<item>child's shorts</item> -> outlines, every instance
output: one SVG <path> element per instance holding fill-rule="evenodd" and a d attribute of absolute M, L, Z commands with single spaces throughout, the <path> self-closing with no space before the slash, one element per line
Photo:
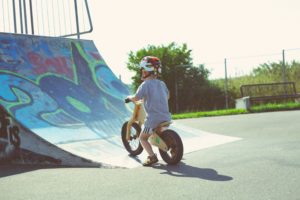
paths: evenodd
<path fill-rule="evenodd" d="M 152 134 L 154 132 L 152 128 L 148 127 L 144 127 L 143 131 L 141 132 L 147 134 Z"/>

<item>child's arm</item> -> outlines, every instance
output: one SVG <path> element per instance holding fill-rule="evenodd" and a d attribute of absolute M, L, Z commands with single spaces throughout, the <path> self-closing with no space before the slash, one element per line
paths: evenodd
<path fill-rule="evenodd" d="M 136 96 L 128 96 L 127 98 L 131 101 L 135 102 L 141 100 Z"/>
<path fill-rule="evenodd" d="M 144 99 L 145 95 L 145 88 L 146 90 L 145 86 L 145 82 L 143 82 L 138 88 L 135 95 L 129 96 L 128 95 L 128 99 L 134 102 L 140 101 L 140 100 Z"/>

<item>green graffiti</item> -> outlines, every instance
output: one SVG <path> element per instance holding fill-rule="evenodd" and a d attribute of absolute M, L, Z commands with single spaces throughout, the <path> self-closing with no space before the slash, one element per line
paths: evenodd
<path fill-rule="evenodd" d="M 55 125 L 53 126 L 68 127 L 71 125 L 74 126 L 78 125 L 82 125 L 82 121 L 81 123 L 80 119 L 77 119 L 73 116 L 69 114 L 62 109 L 58 109 L 53 112 L 43 113 L 41 114 L 41 118 L 49 123 Z M 59 124 L 58 122 L 53 123 L 51 122 L 53 117 L 55 118 L 59 118 L 59 116 L 65 116 L 71 119 L 72 121 L 72 123 L 71 124 L 67 124 L 63 123 Z"/>
<path fill-rule="evenodd" d="M 95 67 L 98 65 L 103 65 L 107 67 L 107 69 L 111 71 L 111 73 L 113 73 L 107 66 L 106 62 L 102 59 L 100 61 L 98 60 L 92 59 L 92 60 L 88 58 L 88 56 L 79 42 L 73 42 L 82 58 L 87 62 L 89 69 L 91 72 L 93 79 L 94 83 L 98 86 L 97 87 L 101 89 L 103 93 L 104 93 L 115 98 L 119 99 L 120 97 L 110 93 L 106 90 L 106 86 L 98 80 L 97 76 L 96 78 Z M 76 66 L 73 67 L 74 71 L 74 74 L 76 74 Z M 75 77 L 77 83 L 77 78 L 75 75 Z"/>
<path fill-rule="evenodd" d="M 75 99 L 75 98 L 68 96 L 66 98 L 68 102 L 72 105 L 77 109 L 82 112 L 89 113 L 92 111 L 83 103 L 78 100 Z"/>
<path fill-rule="evenodd" d="M 15 95 L 17 99 L 16 101 L 12 102 L 7 102 L 0 99 L 0 104 L 4 105 L 7 109 L 8 112 L 12 115 L 11 109 L 16 106 L 23 105 L 29 105 L 31 102 L 32 101 L 30 96 L 25 93 L 21 90 L 17 88 L 13 87 L 11 89 Z"/>

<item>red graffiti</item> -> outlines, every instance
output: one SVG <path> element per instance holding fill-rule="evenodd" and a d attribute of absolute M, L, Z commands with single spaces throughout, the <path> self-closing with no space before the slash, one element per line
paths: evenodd
<path fill-rule="evenodd" d="M 33 52 L 29 52 L 27 55 L 31 64 L 34 66 L 34 72 L 37 74 L 43 74 L 47 72 L 54 72 L 59 74 L 63 74 L 71 78 L 73 77 L 72 68 L 67 66 L 69 65 L 67 63 L 67 58 L 59 56 L 58 57 L 46 58 L 42 57 L 40 54 Z"/>
<path fill-rule="evenodd" d="M 90 53 L 94 59 L 98 60 L 98 61 L 102 60 L 101 56 L 97 53 L 91 52 Z"/>

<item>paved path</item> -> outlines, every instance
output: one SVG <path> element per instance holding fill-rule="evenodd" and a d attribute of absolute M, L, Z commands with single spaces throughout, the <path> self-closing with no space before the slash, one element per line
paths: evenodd
<path fill-rule="evenodd" d="M 171 167 L 166 165 L 162 162 L 152 168 L 139 167 L 131 169 L 66 168 L 45 168 L 17 166 L 12 167 L 4 166 L 0 167 L 0 186 L 1 200 L 31 199 L 35 200 L 72 199 L 143 199 L 189 199 L 230 200 L 234 199 L 241 200 L 264 200 L 268 199 L 275 200 L 287 199 L 292 200 L 300 200 L 300 111 L 265 113 L 182 120 L 175 121 L 189 127 L 224 135 L 242 138 L 238 141 L 204 149 L 184 155 L 184 160 L 180 165 Z"/>

